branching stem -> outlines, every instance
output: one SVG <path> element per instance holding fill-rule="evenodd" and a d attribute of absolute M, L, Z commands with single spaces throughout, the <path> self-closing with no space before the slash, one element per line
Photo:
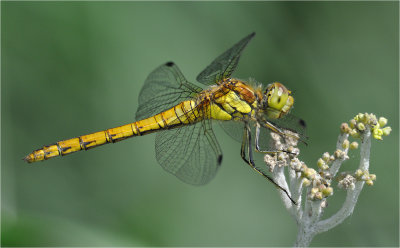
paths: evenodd
<path fill-rule="evenodd" d="M 375 115 L 369 114 L 360 114 L 350 121 L 350 126 L 346 123 L 341 125 L 342 132 L 338 138 L 334 155 L 330 155 L 326 152 L 318 161 L 318 171 L 308 167 L 297 158 L 299 151 L 288 154 L 272 155 L 266 155 L 265 160 L 273 175 L 273 179 L 282 187 L 288 191 L 291 196 L 299 205 L 294 205 L 282 190 L 278 191 L 285 207 L 296 221 L 298 228 L 297 238 L 294 244 L 295 247 L 305 247 L 309 246 L 314 236 L 320 233 L 325 232 L 337 226 L 353 213 L 356 203 L 365 183 L 372 185 L 376 177 L 374 174 L 369 174 L 369 166 L 371 142 L 372 136 L 376 139 L 382 139 L 382 135 L 388 135 L 391 131 L 390 127 L 381 128 L 386 124 L 387 120 L 381 117 L 378 122 Z M 323 211 L 327 204 L 327 198 L 333 194 L 333 190 L 331 184 L 334 178 L 339 178 L 338 186 L 347 190 L 347 196 L 342 206 L 339 211 L 328 218 L 322 220 Z M 360 154 L 361 159 L 358 169 L 354 174 L 338 173 L 341 166 L 345 160 L 349 159 L 348 154 L 349 148 L 356 149 L 359 143 L 354 142 L 350 145 L 348 139 L 350 135 L 361 139 Z M 271 134 L 276 150 L 290 150 L 296 149 L 297 141 L 292 141 L 293 134 L 287 135 L 283 141 L 281 135 Z M 286 177 L 284 171 L 284 167 L 288 168 L 288 176 Z M 302 199 L 303 189 L 306 189 L 306 197 Z"/>

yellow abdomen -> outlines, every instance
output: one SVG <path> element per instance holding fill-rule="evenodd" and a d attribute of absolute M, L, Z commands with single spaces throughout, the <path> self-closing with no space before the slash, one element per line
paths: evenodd
<path fill-rule="evenodd" d="M 51 145 L 45 146 L 32 152 L 23 159 L 29 163 L 33 162 L 46 160 L 50 158 L 69 154 L 77 151 L 90 149 L 104 144 L 117 142 L 131 137 L 143 135 L 157 131 L 161 129 L 167 129 L 174 128 L 199 121 L 202 117 L 203 111 L 199 111 L 195 104 L 195 102 L 190 100 L 191 101 L 184 101 L 174 107 L 154 116 L 135 122 L 121 126 L 66 140 L 57 142 Z"/>

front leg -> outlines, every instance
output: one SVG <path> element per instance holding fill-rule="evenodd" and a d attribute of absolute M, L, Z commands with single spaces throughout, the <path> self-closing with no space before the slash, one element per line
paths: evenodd
<path fill-rule="evenodd" d="M 257 121 L 256 126 L 255 143 L 255 148 L 257 152 L 273 154 L 275 154 L 280 151 L 269 151 L 261 150 L 259 144 L 260 128 L 261 128 L 259 123 Z"/>
<path fill-rule="evenodd" d="M 251 132 L 249 127 L 247 123 L 244 128 L 243 140 L 241 148 L 241 156 L 244 161 L 254 170 L 272 183 L 279 189 L 285 192 L 285 193 L 292 202 L 293 204 L 297 205 L 297 204 L 291 197 L 287 190 L 283 188 L 275 182 L 273 178 L 269 176 L 259 169 L 256 166 L 254 162 L 253 157 L 251 141 Z M 248 155 L 248 159 L 246 158 L 246 154 Z"/>
<path fill-rule="evenodd" d="M 296 155 L 297 154 L 286 150 L 261 150 L 260 148 L 259 141 L 261 126 L 257 121 L 256 128 L 255 146 L 255 149 L 257 152 L 269 154 L 275 154 L 279 152 L 284 152 L 288 154 Z M 285 134 L 280 131 L 277 134 L 281 136 L 282 137 L 288 134 Z M 293 137 L 295 137 L 294 135 Z"/>

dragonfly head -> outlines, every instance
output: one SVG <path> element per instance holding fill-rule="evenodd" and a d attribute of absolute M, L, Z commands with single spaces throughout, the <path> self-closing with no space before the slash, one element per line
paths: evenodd
<path fill-rule="evenodd" d="M 266 113 L 268 117 L 273 119 L 277 119 L 283 116 L 288 113 L 294 103 L 294 99 L 291 95 L 291 91 L 287 89 L 284 85 L 278 82 L 275 82 L 269 85 L 268 85 L 264 93 L 263 98 L 262 107 Z"/>

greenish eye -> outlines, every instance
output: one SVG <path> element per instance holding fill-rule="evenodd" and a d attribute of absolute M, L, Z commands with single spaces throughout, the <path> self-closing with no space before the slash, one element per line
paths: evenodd
<path fill-rule="evenodd" d="M 277 110 L 281 110 L 284 107 L 287 100 L 289 96 L 287 95 L 289 94 L 285 94 L 278 90 L 274 89 L 272 92 L 272 93 L 269 98 L 269 107 L 273 108 Z"/>
<path fill-rule="evenodd" d="M 294 102 L 293 98 L 290 91 L 285 88 L 282 84 L 276 82 L 269 85 L 265 92 L 265 106 L 267 116 L 272 119 L 276 119 L 280 118 L 288 112 L 292 106 Z"/>

